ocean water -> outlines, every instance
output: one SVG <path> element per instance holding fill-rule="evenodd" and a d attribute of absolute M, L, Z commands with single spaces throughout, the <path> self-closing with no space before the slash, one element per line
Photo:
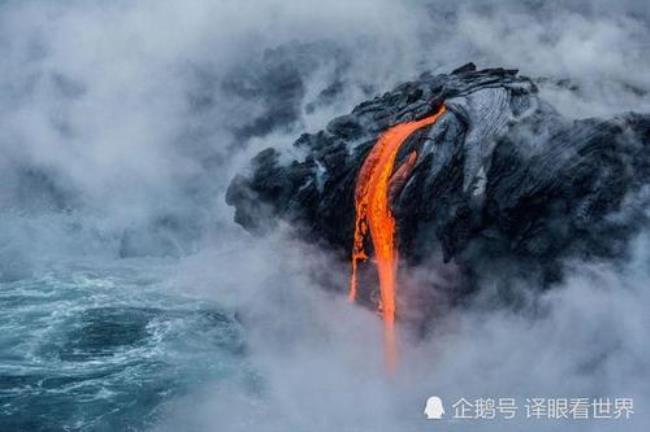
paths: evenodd
<path fill-rule="evenodd" d="M 115 264 L 69 265 L 38 272 L 24 279 L 0 282 L 0 422 L 2 431 L 126 431 L 147 429 L 159 422 L 166 406 L 206 383 L 214 384 L 240 370 L 245 362 L 246 347 L 241 326 L 233 314 L 216 303 L 170 291 L 164 281 L 171 264 L 162 260 L 124 260 Z"/>

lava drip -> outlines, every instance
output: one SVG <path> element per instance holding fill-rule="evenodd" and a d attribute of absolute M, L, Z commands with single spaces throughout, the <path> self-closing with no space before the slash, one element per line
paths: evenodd
<path fill-rule="evenodd" d="M 380 295 L 379 308 L 383 317 L 386 359 L 389 370 L 394 370 L 396 365 L 395 313 L 396 307 L 396 276 L 398 265 L 398 254 L 396 240 L 396 221 L 392 213 L 390 203 L 392 197 L 405 182 L 417 159 L 415 151 L 410 153 L 405 163 L 393 174 L 396 157 L 402 145 L 410 135 L 418 129 L 432 124 L 447 111 L 443 104 L 435 114 L 416 121 L 401 123 L 390 128 L 382 134 L 366 158 L 358 175 L 355 194 L 355 224 L 352 257 L 352 273 L 350 282 L 349 299 L 352 303 L 356 300 L 358 288 L 357 272 L 359 263 L 367 260 L 369 256 L 365 249 L 365 240 L 370 232 L 379 279 Z"/>

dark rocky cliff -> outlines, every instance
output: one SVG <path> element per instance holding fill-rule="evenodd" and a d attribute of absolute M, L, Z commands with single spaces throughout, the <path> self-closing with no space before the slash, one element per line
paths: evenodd
<path fill-rule="evenodd" d="M 325 130 L 297 138 L 291 156 L 270 148 L 259 153 L 251 162 L 250 170 L 233 179 L 226 200 L 236 208 L 236 221 L 252 232 L 264 231 L 280 218 L 293 224 L 305 238 L 323 241 L 338 250 L 348 252 L 351 247 L 354 221 L 354 193 L 356 178 L 366 155 L 384 130 L 399 123 L 428 116 L 444 103 L 448 110 L 439 121 L 412 134 L 400 150 L 396 167 L 415 149 L 418 155 L 416 165 L 401 190 L 393 197 L 392 208 L 398 222 L 400 253 L 411 266 L 439 253 L 445 262 L 452 260 L 461 265 L 470 278 L 493 277 L 497 268 L 501 280 L 520 275 L 543 288 L 562 278 L 562 264 L 568 258 L 591 259 L 616 259 L 624 256 L 627 242 L 647 221 L 648 185 L 650 178 L 650 116 L 631 113 L 610 119 L 569 120 L 558 113 L 539 93 L 534 83 L 514 70 L 496 69 L 477 70 L 471 63 L 445 75 L 426 75 L 355 107 L 350 114 L 332 120 Z"/>

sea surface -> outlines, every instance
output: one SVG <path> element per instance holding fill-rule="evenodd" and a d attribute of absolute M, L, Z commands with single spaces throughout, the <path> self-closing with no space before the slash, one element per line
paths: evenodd
<path fill-rule="evenodd" d="M 132 259 L 111 263 L 66 264 L 36 271 L 26 277 L 0 282 L 0 426 L 1 432 L 18 431 L 124 431 L 145 430 L 158 424 L 170 404 L 202 385 L 217 383 L 243 367 L 246 351 L 242 329 L 234 314 L 207 299 L 189 297 L 170 288 L 166 278 L 174 264 L 163 260 Z"/>

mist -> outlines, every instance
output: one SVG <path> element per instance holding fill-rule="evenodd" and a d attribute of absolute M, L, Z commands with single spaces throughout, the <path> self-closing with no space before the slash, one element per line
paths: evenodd
<path fill-rule="evenodd" d="M 489 1 L 485 2 L 391 1 L 189 1 L 84 2 L 72 1 L 7 1 L 0 3 L 0 252 L 0 281 L 18 281 L 67 263 L 161 263 L 167 293 L 209 301 L 236 314 L 245 335 L 246 355 L 232 376 L 201 382 L 181 397 L 166 402 L 152 430 L 277 431 L 456 430 L 490 430 L 491 421 L 427 423 L 422 414 L 427 396 L 438 395 L 448 404 L 460 398 L 516 397 L 519 402 L 532 397 L 634 397 L 636 411 L 631 420 L 594 421 L 512 420 L 497 424 L 503 430 L 646 430 L 650 424 L 650 349 L 647 343 L 650 264 L 647 232 L 634 241 L 627 264 L 568 262 L 570 277 L 552 290 L 539 294 L 521 282 L 525 303 L 516 310 L 498 303 L 489 285 L 464 308 L 448 308 L 424 338 L 401 326 L 398 373 L 388 377 L 383 364 L 381 322 L 375 311 L 345 301 L 349 268 L 337 252 L 301 242 L 286 225 L 260 238 L 237 226 L 223 196 L 230 181 L 264 147 L 288 149 L 302 132 L 315 132 L 359 103 L 425 71 L 443 74 L 471 60 L 481 67 L 515 68 L 537 81 L 542 97 L 572 118 L 650 111 L 650 11 L 646 1 L 596 2 Z M 412 280 L 446 282 L 456 271 L 437 260 L 412 270 Z M 444 293 L 429 293 L 444 305 Z"/>

